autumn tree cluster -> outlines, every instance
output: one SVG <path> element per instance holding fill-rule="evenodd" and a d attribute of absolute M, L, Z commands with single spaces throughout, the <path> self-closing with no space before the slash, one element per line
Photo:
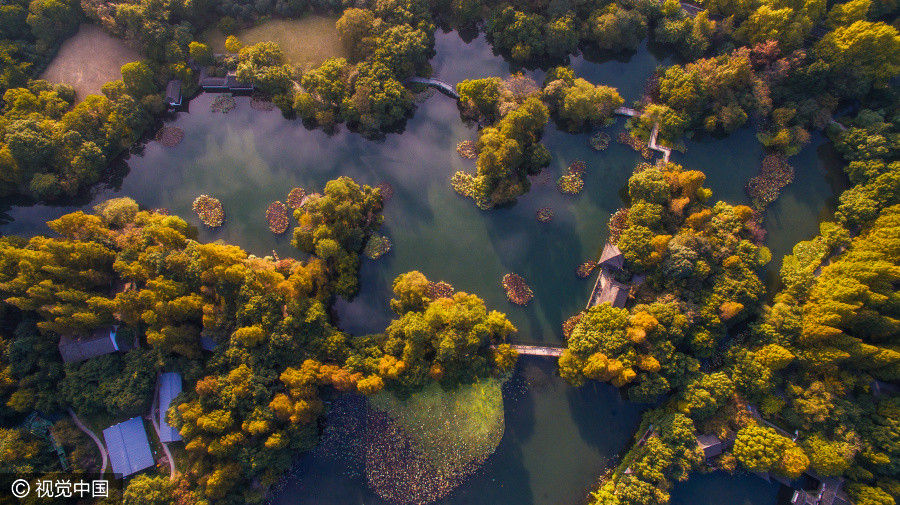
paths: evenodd
<path fill-rule="evenodd" d="M 299 452 L 316 444 L 323 407 L 321 395 L 334 391 L 373 394 L 385 389 L 404 396 L 435 381 L 446 387 L 509 373 L 517 354 L 504 342 L 516 330 L 503 314 L 488 310 L 477 296 L 460 292 L 448 297 L 431 293 L 428 280 L 415 271 L 397 278 L 391 304 L 399 316 L 382 334 L 353 338 L 333 327 L 328 310 L 334 296 L 356 286 L 355 256 L 369 231 L 380 224 L 381 199 L 377 191 L 340 178 L 298 210 L 296 240 L 313 254 L 307 261 L 255 257 L 232 245 L 198 243 L 195 229 L 178 217 L 142 210 L 127 197 L 98 204 L 94 213 L 75 212 L 48 223 L 57 237 L 0 237 L 0 295 L 3 301 L 0 419 L 15 423 L 34 410 L 51 413 L 71 408 L 86 417 L 113 421 L 149 412 L 158 371 L 178 370 L 187 384 L 166 415 L 184 439 L 185 454 L 179 459 L 180 479 L 168 486 L 142 478 L 131 480 L 125 495 L 160 494 L 165 503 L 259 503 Z M 96 329 L 116 324 L 119 341 L 137 344 L 130 350 L 63 365 L 57 347 L 61 337 L 80 338 Z M 11 452 L 0 464 L 35 465 L 53 452 L 20 432 L 9 432 Z M 340 261 L 353 263 L 351 270 L 341 266 Z M 203 337 L 213 345 L 200 345 Z"/>

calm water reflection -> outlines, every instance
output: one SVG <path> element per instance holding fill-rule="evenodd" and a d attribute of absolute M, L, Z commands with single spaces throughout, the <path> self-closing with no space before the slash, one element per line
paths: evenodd
<path fill-rule="evenodd" d="M 449 179 L 456 170 L 474 170 L 474 162 L 460 159 L 454 151 L 458 141 L 475 138 L 478 132 L 461 122 L 454 102 L 439 94 L 424 100 L 403 133 L 376 143 L 345 131 L 330 135 L 305 129 L 298 121 L 285 121 L 278 111 L 263 112 L 250 109 L 248 98 L 238 98 L 238 108 L 225 116 L 209 112 L 212 95 L 201 95 L 171 122 L 185 131 L 185 141 L 170 150 L 153 141 L 129 161 L 130 171 L 120 188 L 98 190 L 93 200 L 129 195 L 145 207 L 164 207 L 200 226 L 190 207 L 193 199 L 202 192 L 220 198 L 226 211 L 226 224 L 218 230 L 200 229 L 201 240 L 225 240 L 256 254 L 296 255 L 287 235 L 271 235 L 263 221 L 267 204 L 284 198 L 294 185 L 318 192 L 327 181 L 346 174 L 365 184 L 391 183 L 395 197 L 386 205 L 384 231 L 394 243 L 393 251 L 377 262 L 364 261 L 361 270 L 362 293 L 352 302 L 338 301 L 336 309 L 340 327 L 357 335 L 382 330 L 391 316 L 388 305 L 391 281 L 399 274 L 414 269 L 485 298 L 488 306 L 506 312 L 520 331 L 518 341 L 559 343 L 561 322 L 584 306 L 592 282 L 575 277 L 575 266 L 595 256 L 606 239 L 606 219 L 621 206 L 620 193 L 639 156 L 617 142 L 599 154 L 588 148 L 588 134 L 569 135 L 549 125 L 544 142 L 553 154 L 552 165 L 516 205 L 484 213 L 449 189 Z M 626 445 L 637 420 L 636 408 L 623 403 L 614 391 L 604 386 L 573 390 L 564 386 L 553 373 L 554 363 L 529 363 L 519 375 L 538 374 L 545 386 L 528 386 L 519 400 L 507 403 L 507 434 L 486 467 L 453 495 L 447 503 L 573 504 L 581 502 L 605 463 Z M 768 214 L 769 244 L 776 259 L 768 269 L 776 273 L 782 256 L 796 242 L 817 234 L 817 220 L 830 210 L 839 180 L 828 176 L 832 159 L 822 136 L 814 136 L 814 141 L 792 160 L 797 176 Z M 763 153 L 750 127 L 725 138 L 688 142 L 686 153 L 675 153 L 672 160 L 705 172 L 715 198 L 746 203 L 745 181 L 756 173 Z M 482 37 L 467 45 L 454 33 L 437 35 L 436 75 L 452 83 L 466 78 L 509 74 L 509 65 L 493 53 Z M 333 474 L 312 455 L 305 456 L 304 477 L 288 486 L 295 491 L 282 503 L 373 503 L 360 484 Z M 591 81 L 617 86 L 628 101 L 639 98 L 643 84 L 661 62 L 643 47 L 627 62 L 590 63 L 581 58 L 572 59 L 576 69 Z M 47 232 L 43 222 L 79 207 L 33 207 L 9 209 L 12 222 L 0 228 L 3 233 L 33 234 Z M 523 275 L 535 291 L 535 302 L 524 308 L 508 304 L 499 282 L 508 271 Z M 574 159 L 588 162 L 584 193 L 575 197 L 561 195 L 553 182 Z M 534 212 L 548 206 L 556 212 L 551 224 L 537 223 Z M 755 505 L 769 505 L 772 501 L 751 489 Z M 624 123 L 620 120 L 607 130 L 614 137 Z"/>
<path fill-rule="evenodd" d="M 671 493 L 671 505 L 757 505 L 782 503 L 781 499 L 782 488 L 778 483 L 767 481 L 754 475 L 743 473 L 733 475 L 722 472 L 715 472 L 707 474 L 696 474 L 689 481 L 675 484 Z"/>

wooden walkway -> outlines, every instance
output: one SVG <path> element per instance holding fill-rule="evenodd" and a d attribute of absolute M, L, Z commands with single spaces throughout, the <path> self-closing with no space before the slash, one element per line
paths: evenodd
<path fill-rule="evenodd" d="M 659 128 L 659 124 L 657 122 L 652 129 L 650 139 L 648 144 L 648 148 L 659 152 L 663 154 L 663 161 L 667 163 L 669 160 L 671 152 L 671 149 L 660 146 L 657 143 L 658 132 Z"/>
<path fill-rule="evenodd" d="M 565 349 L 564 347 L 541 346 L 518 344 L 511 344 L 511 347 L 521 355 L 551 357 L 559 357 Z"/>
<path fill-rule="evenodd" d="M 657 144 L 658 131 L 659 127 L 658 123 L 655 123 L 648 144 L 648 148 L 663 154 L 663 162 L 668 162 L 671 154 L 671 149 L 663 147 Z M 635 109 L 626 107 L 620 107 L 615 110 L 615 114 L 630 117 L 635 117 L 640 115 L 640 112 Z"/>
<path fill-rule="evenodd" d="M 436 89 L 442 93 L 454 99 L 458 100 L 459 96 L 454 87 L 450 84 L 434 78 L 412 77 L 407 80 L 408 83 L 413 83 L 422 84 Z M 655 124 L 647 147 L 662 154 L 664 162 L 668 162 L 670 157 L 671 149 L 657 145 L 658 129 L 658 123 Z M 613 112 L 617 115 L 629 117 L 635 117 L 640 116 L 640 112 L 635 109 L 623 106 L 618 108 Z"/>

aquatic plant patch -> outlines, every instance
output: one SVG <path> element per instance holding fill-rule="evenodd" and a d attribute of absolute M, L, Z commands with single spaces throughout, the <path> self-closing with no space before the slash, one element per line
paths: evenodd
<path fill-rule="evenodd" d="M 388 237 L 379 235 L 374 235 L 369 238 L 362 253 L 368 258 L 372 260 L 376 260 L 385 254 L 390 251 L 392 244 Z"/>
<path fill-rule="evenodd" d="M 301 206 L 306 195 L 306 191 L 300 187 L 296 187 L 291 189 L 287 196 L 286 201 L 287 205 L 292 209 L 297 209 Z"/>
<path fill-rule="evenodd" d="M 434 281 L 429 281 L 426 291 L 426 296 L 432 299 L 445 298 L 450 298 L 453 296 L 455 289 L 451 284 L 444 281 L 432 282 Z"/>
<path fill-rule="evenodd" d="M 382 392 L 370 398 L 371 406 L 366 433 L 366 477 L 371 488 L 382 498 L 401 504 L 425 504 L 444 497 L 481 466 L 496 449 L 503 435 L 505 424 L 502 394 L 502 382 L 497 379 L 488 379 L 446 391 L 434 382 L 402 401 L 390 392 Z"/>
<path fill-rule="evenodd" d="M 647 146 L 644 141 L 632 135 L 626 131 L 621 131 L 616 139 L 621 143 L 630 147 L 636 151 L 640 152 Z"/>
<path fill-rule="evenodd" d="M 568 172 L 573 173 L 580 175 L 583 175 L 587 167 L 585 162 L 580 160 L 574 160 L 569 166 L 567 170 Z"/>
<path fill-rule="evenodd" d="M 192 205 L 193 210 L 204 224 L 211 227 L 217 227 L 222 225 L 224 221 L 224 210 L 220 201 L 217 199 L 208 195 L 202 194 L 195 199 Z"/>
<path fill-rule="evenodd" d="M 546 223 L 551 221 L 554 214 L 553 210 L 549 207 L 545 207 L 540 209 L 536 213 L 536 218 L 539 222 Z"/>
<path fill-rule="evenodd" d="M 271 203 L 267 208 L 265 215 L 267 224 L 270 230 L 277 235 L 285 232 L 289 226 L 289 215 L 287 207 L 284 203 L 277 201 Z"/>
<path fill-rule="evenodd" d="M 580 322 L 584 315 L 584 312 L 580 312 L 572 316 L 567 319 L 562 324 L 562 331 L 565 338 L 567 341 L 570 336 L 576 325 Z"/>
<path fill-rule="evenodd" d="M 557 186 L 560 192 L 567 194 L 574 195 L 579 193 L 583 190 L 584 182 L 580 173 L 566 172 L 557 181 Z"/>
<path fill-rule="evenodd" d="M 596 151 L 601 151 L 605 150 L 609 147 L 611 140 L 610 136 L 603 132 L 597 132 L 590 138 L 589 143 L 592 149 Z"/>
<path fill-rule="evenodd" d="M 157 133 L 154 139 L 165 147 L 171 148 L 180 144 L 184 138 L 185 134 L 181 128 L 170 126 L 162 126 Z"/>
<path fill-rule="evenodd" d="M 250 107 L 254 109 L 254 110 L 266 112 L 271 111 L 275 109 L 275 104 L 269 101 L 263 96 L 258 94 L 251 95 L 250 103 Z"/>
<path fill-rule="evenodd" d="M 236 108 L 236 102 L 234 98 L 231 94 L 221 94 L 216 97 L 210 106 L 210 111 L 216 113 L 221 113 L 226 114 L 232 111 Z"/>
<path fill-rule="evenodd" d="M 389 182 L 383 181 L 377 185 L 381 195 L 383 204 L 388 203 L 392 198 L 394 194 L 394 188 Z"/>
<path fill-rule="evenodd" d="M 501 284 L 506 291 L 507 298 L 513 303 L 524 306 L 530 302 L 534 296 L 533 290 L 527 284 L 524 278 L 514 273 L 509 273 L 503 276 Z"/>
<path fill-rule="evenodd" d="M 786 158 L 780 155 L 773 154 L 765 157 L 762 162 L 759 174 L 748 181 L 747 190 L 752 202 L 754 209 L 760 212 L 777 199 L 782 189 L 793 181 L 794 173 L 793 167 L 787 162 Z"/>
<path fill-rule="evenodd" d="M 473 159 L 477 158 L 478 152 L 477 154 L 476 143 L 470 140 L 464 140 L 466 141 L 459 142 L 456 147 L 456 151 L 459 156 L 465 159 Z"/>
<path fill-rule="evenodd" d="M 610 243 L 616 244 L 627 225 L 627 220 L 629 213 L 629 208 L 619 208 L 610 218 L 608 223 L 609 239 L 608 239 Z"/>

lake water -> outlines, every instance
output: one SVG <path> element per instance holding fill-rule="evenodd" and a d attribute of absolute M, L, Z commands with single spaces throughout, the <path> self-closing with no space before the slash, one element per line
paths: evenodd
<path fill-rule="evenodd" d="M 214 95 L 199 95 L 169 123 L 185 130 L 184 142 L 172 149 L 151 141 L 127 162 L 131 169 L 119 188 L 97 190 L 94 200 L 129 195 L 145 207 L 163 207 L 199 226 L 201 241 L 222 240 L 242 246 L 253 254 L 295 255 L 288 234 L 276 236 L 267 230 L 263 214 L 270 201 L 283 200 L 292 186 L 320 192 L 326 181 L 345 174 L 364 184 L 390 183 L 395 196 L 386 204 L 384 233 L 393 241 L 393 250 L 379 261 L 362 261 L 360 295 L 350 303 L 339 299 L 335 307 L 339 327 L 356 335 L 383 330 L 391 316 L 388 305 L 391 282 L 398 274 L 415 269 L 482 297 L 489 307 L 505 312 L 519 330 L 517 342 L 562 344 L 561 323 L 584 306 L 594 279 L 578 279 L 573 271 L 582 262 L 596 257 L 607 237 L 607 218 L 622 205 L 620 194 L 640 156 L 615 141 L 605 152 L 593 152 L 588 145 L 589 134 L 570 135 L 549 125 L 543 141 L 554 155 L 546 176 L 538 176 L 531 191 L 514 205 L 485 212 L 450 190 L 449 179 L 456 170 L 474 170 L 474 161 L 461 159 L 454 150 L 458 141 L 477 138 L 476 129 L 461 122 L 455 103 L 441 94 L 423 100 L 404 132 L 375 143 L 345 130 L 332 135 L 305 129 L 299 121 L 286 121 L 279 112 L 252 110 L 247 97 L 237 97 L 238 108 L 224 116 L 209 111 Z M 637 422 L 637 408 L 622 402 L 610 387 L 596 385 L 580 389 L 567 388 L 554 374 L 555 363 L 527 360 L 519 378 L 529 384 L 529 374 L 540 376 L 541 387 L 525 387 L 520 399 L 507 403 L 507 434 L 485 468 L 448 497 L 447 503 L 581 504 L 605 465 L 628 444 Z M 781 257 L 796 242 L 816 235 L 818 220 L 833 207 L 833 196 L 842 183 L 833 174 L 833 158 L 822 136 L 814 136 L 813 142 L 792 160 L 797 176 L 768 214 L 769 243 L 775 258 L 768 272 L 777 272 Z M 744 204 L 746 180 L 757 173 L 763 152 L 749 127 L 726 138 L 687 142 L 687 153 L 673 153 L 673 161 L 704 171 L 715 198 Z M 467 78 L 509 74 L 509 67 L 481 37 L 466 45 L 454 32 L 437 35 L 437 57 L 432 61 L 436 76 L 452 83 Z M 313 455 L 305 456 L 300 478 L 291 482 L 280 503 L 374 503 L 359 479 L 338 477 Z M 639 99 L 644 82 L 662 62 L 643 47 L 628 62 L 612 61 L 599 64 L 573 57 L 573 65 L 592 82 L 617 86 L 628 101 Z M 43 223 L 77 207 L 11 207 L 3 233 L 35 234 L 47 231 Z M 226 215 L 226 224 L 216 231 L 202 226 L 191 210 L 192 199 L 203 192 L 221 199 Z M 525 308 L 509 304 L 499 282 L 508 271 L 522 275 L 535 291 L 535 300 Z M 583 194 L 564 196 L 555 189 L 555 179 L 576 159 L 588 163 Z M 770 494 L 756 492 L 753 483 L 746 492 L 735 489 L 754 505 L 773 505 Z M 555 212 L 551 223 L 537 223 L 534 213 L 544 206 Z M 621 120 L 607 129 L 613 139 L 624 124 Z"/>

